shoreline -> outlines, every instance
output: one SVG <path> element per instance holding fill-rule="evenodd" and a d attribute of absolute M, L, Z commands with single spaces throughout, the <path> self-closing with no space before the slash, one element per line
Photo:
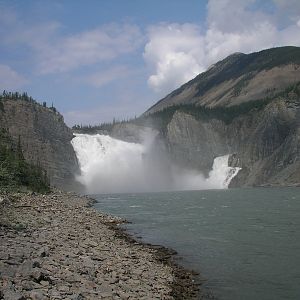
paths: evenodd
<path fill-rule="evenodd" d="M 79 196 L 73 193 L 67 193 L 56 190 L 47 195 L 25 194 L 19 194 L 4 196 L 0 202 L 0 236 L 1 240 L 0 251 L 0 299 L 61 299 L 215 299 L 210 296 L 202 294 L 199 288 L 201 281 L 195 272 L 186 269 L 175 262 L 176 251 L 160 246 L 146 244 L 136 240 L 119 225 L 125 222 L 119 218 L 102 213 L 93 207 L 95 200 L 86 196 Z"/>
<path fill-rule="evenodd" d="M 174 250 L 160 245 L 156 245 L 148 243 L 143 242 L 136 239 L 126 231 L 126 229 L 118 227 L 120 224 L 112 224 L 108 225 L 117 233 L 117 237 L 123 239 L 127 242 L 131 244 L 138 244 L 149 250 L 154 251 L 154 256 L 156 260 L 166 265 L 171 267 L 173 272 L 174 278 L 174 282 L 170 285 L 172 290 L 170 295 L 177 299 L 215 299 L 213 298 L 204 298 L 204 296 L 200 294 L 200 290 L 199 286 L 201 285 L 200 278 L 197 278 L 200 274 L 192 270 L 187 269 L 179 265 L 175 260 L 178 253 Z M 127 220 L 124 220 L 123 224 L 127 224 Z"/>

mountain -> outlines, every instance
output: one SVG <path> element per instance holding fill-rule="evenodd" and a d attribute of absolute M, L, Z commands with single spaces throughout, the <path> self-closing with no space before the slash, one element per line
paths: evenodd
<path fill-rule="evenodd" d="M 200 170 L 207 175 L 211 168 L 215 157 L 230 154 L 230 165 L 243 168 L 231 182 L 231 186 L 293 186 L 300 185 L 300 47 L 281 47 L 261 51 L 256 53 L 248 54 L 236 53 L 217 63 L 155 104 L 140 117 L 128 123 L 117 124 L 112 127 L 111 134 L 126 140 L 134 136 L 134 126 L 136 126 L 137 138 L 141 127 L 151 127 L 158 131 L 159 145 L 163 144 L 171 160 L 182 167 Z"/>
<path fill-rule="evenodd" d="M 20 144 L 24 158 L 29 163 L 35 166 L 39 166 L 46 171 L 52 185 L 62 188 L 73 189 L 74 175 L 78 170 L 78 165 L 76 156 L 70 142 L 73 137 L 72 130 L 65 125 L 62 115 L 58 113 L 54 107 L 49 108 L 36 102 L 25 94 L 21 95 L 17 93 L 4 93 L 0 98 L 0 128 L 5 131 L 14 144 Z"/>
<path fill-rule="evenodd" d="M 145 113 L 150 114 L 156 112 L 173 105 L 188 104 L 192 104 L 209 107 L 226 107 L 241 104 L 247 102 L 274 96 L 291 85 L 297 83 L 300 79 L 300 47 L 281 47 L 279 48 L 273 48 L 250 54 L 236 53 L 229 56 L 223 60 L 210 67 L 207 71 L 200 74 L 190 81 L 174 91 L 158 102 Z"/>
<path fill-rule="evenodd" d="M 289 185 L 300 185 L 300 47 L 280 47 L 266 50 L 246 55 L 241 53 L 234 54 L 217 63 L 208 70 L 182 86 L 152 106 L 142 117 L 144 123 L 153 124 L 159 129 L 172 159 L 180 165 L 199 169 L 206 173 L 210 170 L 215 157 L 231 153 L 231 165 L 243 168 L 230 184 L 234 186 Z"/>

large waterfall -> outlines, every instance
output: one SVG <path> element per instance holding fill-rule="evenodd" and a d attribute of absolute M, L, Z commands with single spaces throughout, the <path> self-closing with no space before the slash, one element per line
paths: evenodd
<path fill-rule="evenodd" d="M 218 157 L 214 160 L 213 168 L 206 179 L 200 172 L 193 170 L 184 170 L 177 167 L 156 153 L 152 153 L 148 142 L 141 144 L 124 142 L 105 135 L 98 135 L 76 134 L 76 137 L 72 140 L 72 144 L 78 159 L 81 171 L 81 175 L 78 176 L 78 181 L 85 185 L 88 193 L 106 193 L 139 192 L 164 191 L 181 190 L 218 189 L 227 188 L 231 180 L 238 172 L 240 168 L 233 168 L 228 166 L 228 161 L 229 155 Z"/>

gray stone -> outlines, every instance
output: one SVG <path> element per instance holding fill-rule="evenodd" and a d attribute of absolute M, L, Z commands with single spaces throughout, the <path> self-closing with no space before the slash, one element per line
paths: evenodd
<path fill-rule="evenodd" d="M 32 290 L 29 294 L 31 299 L 34 300 L 45 300 L 49 298 L 47 297 L 46 297 L 43 291 L 35 290 L 33 292 Z"/>
<path fill-rule="evenodd" d="M 25 297 L 19 292 L 11 288 L 7 288 L 9 289 L 4 289 L 3 292 L 3 299 L 6 300 L 25 300 Z"/>

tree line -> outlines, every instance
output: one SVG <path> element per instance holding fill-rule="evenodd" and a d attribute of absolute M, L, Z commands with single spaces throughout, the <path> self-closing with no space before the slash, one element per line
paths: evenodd
<path fill-rule="evenodd" d="M 24 189 L 25 188 L 37 192 L 46 192 L 50 191 L 50 182 L 47 173 L 38 163 L 35 165 L 31 163 L 26 162 L 23 155 L 21 144 L 21 139 L 20 135 L 17 143 L 14 142 L 10 136 L 7 129 L 1 128 L 0 131 L 0 190 L 6 190 L 8 191 Z"/>
<path fill-rule="evenodd" d="M 4 107 L 2 101 L 9 100 L 20 100 L 25 101 L 31 103 L 35 105 L 39 105 L 44 107 L 47 108 L 47 103 L 48 102 L 43 101 L 42 104 L 37 101 L 30 96 L 25 92 L 22 93 L 18 92 L 9 92 L 5 90 L 0 95 L 0 110 L 4 111 Z M 52 101 L 52 105 L 49 107 L 48 108 L 52 110 L 53 112 L 57 112 L 57 110 L 54 106 Z"/>

